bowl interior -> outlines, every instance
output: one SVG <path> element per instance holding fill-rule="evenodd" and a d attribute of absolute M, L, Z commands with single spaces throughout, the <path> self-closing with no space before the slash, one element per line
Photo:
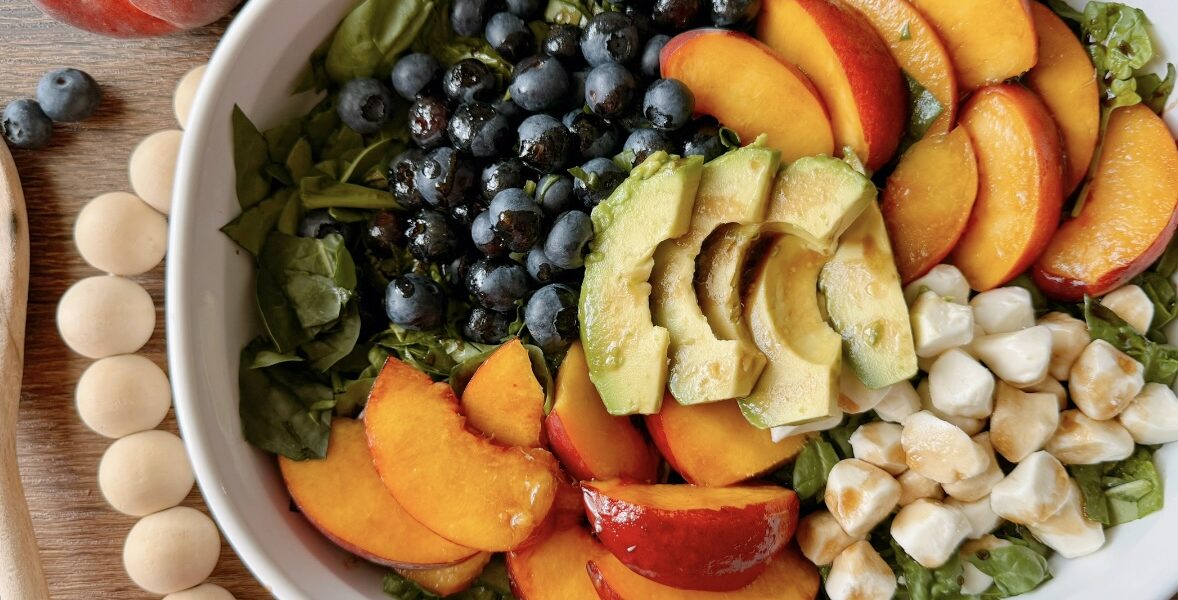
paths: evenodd
<path fill-rule="evenodd" d="M 236 103 L 263 129 L 307 107 L 309 98 L 291 97 L 289 93 L 314 48 L 332 31 L 354 0 L 301 0 L 294 11 L 289 0 L 251 0 L 241 12 L 215 54 L 196 102 L 190 129 L 184 140 L 176 182 L 167 277 L 167 314 L 170 362 L 177 412 L 203 494 L 226 537 L 265 587 L 281 599 L 324 598 L 351 600 L 381 597 L 381 570 L 337 549 L 293 511 L 273 458 L 251 448 L 242 437 L 238 412 L 237 370 L 239 350 L 259 330 L 253 307 L 252 259 L 218 230 L 238 214 L 234 185 L 230 115 Z M 1106 549 L 1080 560 L 1054 560 L 1055 579 L 1027 598 L 1125 597 L 1138 599 L 1167 598 L 1178 588 L 1178 576 L 1170 558 L 1178 544 L 1171 532 L 1178 531 L 1178 508 L 1172 506 L 1149 518 L 1113 529 Z M 1135 0 L 1158 23 L 1173 26 L 1157 32 L 1165 56 L 1178 60 L 1178 7 L 1169 0 Z M 1178 502 L 1178 449 L 1168 446 L 1158 454 L 1170 502 Z M 1171 110 L 1167 120 L 1178 132 L 1178 110 Z"/>

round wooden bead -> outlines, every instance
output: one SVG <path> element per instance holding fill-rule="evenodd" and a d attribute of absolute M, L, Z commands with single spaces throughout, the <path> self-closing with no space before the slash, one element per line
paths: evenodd
<path fill-rule="evenodd" d="M 172 197 L 172 189 L 179 150 L 183 134 L 180 130 L 165 130 L 153 134 L 142 140 L 132 153 L 129 166 L 130 181 L 135 194 L 161 213 L 167 214 L 170 209 Z"/>
<path fill-rule="evenodd" d="M 149 294 L 137 283 L 118 276 L 95 276 L 77 282 L 61 297 L 56 316 L 60 334 L 67 345 L 77 353 L 90 358 L 99 358 L 136 352 L 149 340 L 155 327 L 156 317 L 154 304 Z"/>
<path fill-rule="evenodd" d="M 164 257 L 167 245 L 167 220 L 158 212 L 132 194 L 119 192 L 102 195 L 92 200 L 79 213 L 74 230 L 75 242 L 82 258 L 96 268 L 116 275 L 136 275 L 149 271 L 159 264 Z"/>
<path fill-rule="evenodd" d="M 182 77 L 175 90 L 173 100 L 174 111 L 178 123 L 182 129 L 187 129 L 192 106 L 197 92 L 207 69 L 207 63 L 194 68 Z"/>
<path fill-rule="evenodd" d="M 78 412 L 83 422 L 97 433 L 109 438 L 117 438 L 155 428 L 165 417 L 171 404 L 171 393 L 168 377 L 154 362 L 140 355 L 120 355 L 102 359 L 92 364 L 79 379 L 75 395 Z"/>
<path fill-rule="evenodd" d="M 154 430 L 133 434 L 115 441 L 106 451 L 100 463 L 98 474 L 99 488 L 110 505 L 120 512 L 133 516 L 144 516 L 179 505 L 194 486 L 194 474 L 183 443 L 180 438 L 170 432 Z"/>
<path fill-rule="evenodd" d="M 130 531 L 125 542 L 123 556 L 125 569 L 130 578 L 143 589 L 154 594 L 165 595 L 189 589 L 202 583 L 213 571 L 219 558 L 221 541 L 216 526 L 210 518 L 199 511 L 186 507 L 176 507 L 144 517 Z"/>

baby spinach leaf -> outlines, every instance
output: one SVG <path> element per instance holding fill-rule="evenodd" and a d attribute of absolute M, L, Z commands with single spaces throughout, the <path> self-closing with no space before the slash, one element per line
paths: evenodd
<path fill-rule="evenodd" d="M 303 137 L 304 117 L 294 117 L 262 133 L 267 143 L 268 153 L 271 161 L 275 163 L 283 163 L 287 158 L 295 144 Z"/>
<path fill-rule="evenodd" d="M 300 362 L 304 360 L 302 357 L 292 354 L 283 354 L 273 350 L 265 349 L 258 351 L 254 358 L 253 362 L 249 368 L 253 369 L 269 367 L 279 364 L 291 362 Z"/>
<path fill-rule="evenodd" d="M 361 183 L 360 178 L 372 167 L 385 161 L 393 141 L 391 137 L 381 137 L 381 138 L 364 147 L 347 152 L 342 156 L 343 162 L 343 170 L 339 176 L 339 181 L 344 182 Z"/>
<path fill-rule="evenodd" d="M 283 189 L 272 196 L 250 207 L 237 216 L 233 221 L 221 228 L 222 232 L 243 248 L 256 256 L 260 253 L 268 235 L 276 226 L 282 212 L 290 201 L 292 194 L 291 190 Z"/>
<path fill-rule="evenodd" d="M 304 178 L 310 176 L 313 166 L 313 151 L 306 137 L 300 137 L 292 146 L 285 159 L 284 163 L 291 177 L 295 181 L 300 181 Z"/>
<path fill-rule="evenodd" d="M 1178 316 L 1178 294 L 1170 278 L 1152 270 L 1144 272 L 1134 279 L 1133 283 L 1141 287 L 1151 301 L 1154 307 L 1154 315 L 1150 327 L 1151 334 L 1159 331 Z"/>
<path fill-rule="evenodd" d="M 931 91 L 926 88 L 909 74 L 905 73 L 905 78 L 908 87 L 910 108 L 907 132 L 907 137 L 914 142 L 924 137 L 928 130 L 944 111 L 944 107 Z"/>
<path fill-rule="evenodd" d="M 840 459 L 833 445 L 821 436 L 817 436 L 808 441 L 799 454 L 794 464 L 792 478 L 793 488 L 802 501 L 821 500 L 827 481 L 828 475 Z"/>
<path fill-rule="evenodd" d="M 342 183 L 329 176 L 314 176 L 303 178 L 300 182 L 300 193 L 303 205 L 307 209 L 334 208 L 348 208 L 374 210 L 395 209 L 401 208 L 391 193 L 351 183 Z"/>
<path fill-rule="evenodd" d="M 282 363 L 266 367 L 252 368 L 258 361 L 258 353 L 269 345 L 261 338 L 243 349 L 239 366 L 240 414 L 244 435 L 251 444 L 261 449 L 296 460 L 322 458 L 326 456 L 334 400 L 331 388 L 310 376 L 307 370 Z"/>
<path fill-rule="evenodd" d="M 1007 522 L 994 532 L 994 535 L 999 538 L 1010 542 L 1017 545 L 1025 547 L 1046 558 L 1050 558 L 1053 552 L 1049 547 L 1045 545 L 1036 538 L 1031 533 L 1025 526 Z"/>
<path fill-rule="evenodd" d="M 331 234 L 322 239 L 302 238 L 276 232 L 270 235 L 260 254 L 257 276 L 257 301 L 265 327 L 280 352 L 288 353 L 298 346 L 314 338 L 319 331 L 331 327 L 342 315 L 345 307 L 354 294 L 357 282 L 354 262 L 344 245 L 343 238 L 337 234 Z"/>
<path fill-rule="evenodd" d="M 263 200 L 270 192 L 270 180 L 265 171 L 268 161 L 268 145 L 262 134 L 243 112 L 239 106 L 235 105 L 232 114 L 232 123 L 234 147 L 234 159 L 236 175 L 236 190 L 239 204 L 242 209 L 246 209 Z"/>
<path fill-rule="evenodd" d="M 317 371 L 325 372 L 350 353 L 355 346 L 360 336 L 361 322 L 357 303 L 353 301 L 348 304 L 347 312 L 335 325 L 312 340 L 299 347 L 311 362 L 311 367 Z"/>
<path fill-rule="evenodd" d="M 394 600 L 432 600 L 440 598 L 396 572 L 387 572 L 383 581 L 383 590 L 385 594 Z M 508 588 L 502 588 L 498 586 L 496 581 L 485 580 L 484 577 L 490 577 L 485 572 L 475 582 L 471 587 L 454 595 L 446 596 L 447 600 L 516 600 Z M 494 560 L 486 569 L 491 571 Z"/>
<path fill-rule="evenodd" d="M 1102 339 L 1142 363 L 1145 369 L 1144 377 L 1146 381 L 1171 385 L 1178 374 L 1178 348 L 1168 344 L 1155 342 L 1140 334 L 1111 310 L 1101 305 L 1098 299 L 1086 297 L 1084 303 L 1084 318 L 1093 339 Z"/>
<path fill-rule="evenodd" d="M 955 600 L 961 597 L 960 592 L 962 568 L 961 558 L 956 554 L 941 567 L 931 570 L 923 566 L 905 552 L 894 539 L 889 539 L 894 566 L 897 575 L 902 575 L 904 579 L 902 587 L 897 594 L 897 598 L 907 598 L 911 600 Z"/>
<path fill-rule="evenodd" d="M 987 594 L 987 598 L 1004 598 L 1029 592 L 1051 578 L 1046 558 L 1024 546 L 1011 545 L 982 551 L 966 557 L 967 561 L 994 580 L 992 589 L 995 593 Z"/>
<path fill-rule="evenodd" d="M 413 51 L 429 53 L 446 67 L 468 58 L 473 58 L 484 63 L 494 71 L 499 78 L 501 83 L 510 80 L 513 65 L 506 61 L 482 38 L 456 36 L 450 26 L 449 17 L 449 2 L 439 2 L 439 9 L 434 11 L 421 30 L 420 34 L 413 44 Z"/>
<path fill-rule="evenodd" d="M 1145 447 L 1139 447 L 1130 457 L 1111 466 L 1106 473 L 1105 485 L 1113 484 L 1106 490 L 1113 526 L 1139 519 L 1159 510 L 1164 506 L 1164 489 L 1153 460 L 1153 453 Z"/>
<path fill-rule="evenodd" d="M 1107 526 L 1112 524 L 1109 506 L 1102 483 L 1104 475 L 1104 466 L 1098 465 L 1072 465 L 1068 467 L 1068 471 L 1077 483 L 1081 492 L 1083 513 L 1089 519 Z"/>
<path fill-rule="evenodd" d="M 326 89 L 330 83 L 330 78 L 327 73 L 326 66 L 326 56 L 334 36 L 328 36 L 313 52 L 305 69 L 300 75 L 293 90 L 295 94 L 312 91 L 320 92 Z"/>
<path fill-rule="evenodd" d="M 430 0 L 363 0 L 341 22 L 333 37 L 325 58 L 325 71 L 332 80 L 341 84 L 359 77 L 384 77 L 389 73 L 397 56 L 409 47 L 435 9 L 434 2 Z"/>
<path fill-rule="evenodd" d="M 1136 77 L 1137 92 L 1142 102 L 1151 108 L 1156 113 L 1160 115 L 1164 112 L 1167 100 L 1174 90 L 1176 78 L 1176 72 L 1174 64 L 1166 64 L 1166 75 L 1164 79 L 1155 73 L 1149 73 Z"/>

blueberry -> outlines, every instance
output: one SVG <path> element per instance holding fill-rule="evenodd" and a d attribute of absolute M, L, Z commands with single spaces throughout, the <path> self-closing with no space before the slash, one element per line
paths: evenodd
<path fill-rule="evenodd" d="M 441 267 L 443 274 L 450 285 L 457 289 L 465 289 L 467 276 L 469 272 L 470 267 L 483 257 L 480 253 L 465 253 Z"/>
<path fill-rule="evenodd" d="M 428 150 L 439 146 L 445 143 L 448 123 L 450 116 L 449 110 L 441 100 L 430 97 L 420 97 L 409 108 L 408 129 L 412 140 L 420 147 Z"/>
<path fill-rule="evenodd" d="M 546 255 L 552 263 L 563 269 L 575 269 L 584 265 L 584 257 L 594 236 L 592 221 L 587 213 L 580 211 L 573 210 L 564 213 L 557 218 L 548 234 L 544 247 Z"/>
<path fill-rule="evenodd" d="M 528 252 L 526 259 L 526 267 L 528 272 L 532 279 L 542 284 L 552 283 L 564 270 L 556 265 L 546 256 L 543 245 L 537 245 Z"/>
<path fill-rule="evenodd" d="M 516 318 L 514 312 L 501 312 L 490 310 L 480 307 L 473 307 L 467 316 L 462 328 L 463 337 L 475 343 L 490 344 L 500 343 L 509 336 L 510 327 Z"/>
<path fill-rule="evenodd" d="M 517 124 L 529 115 L 529 113 L 509 98 L 502 98 L 493 102 L 493 106 L 497 112 L 507 118 L 513 124 Z"/>
<path fill-rule="evenodd" d="M 339 92 L 337 111 L 343 123 L 358 133 L 367 135 L 377 133 L 391 119 L 394 100 L 392 93 L 378 80 L 371 78 L 357 78 L 346 83 Z"/>
<path fill-rule="evenodd" d="M 652 154 L 659 151 L 670 153 L 674 151 L 673 142 L 662 133 L 653 129 L 637 129 L 632 132 L 624 144 L 623 151 L 627 151 L 633 154 L 633 165 L 637 166 L 643 162 Z"/>
<path fill-rule="evenodd" d="M 51 138 L 53 127 L 52 121 L 43 111 L 36 101 L 29 99 L 20 99 L 10 103 L 4 108 L 0 129 L 8 143 L 17 148 L 32 149 L 42 148 L 48 144 Z"/>
<path fill-rule="evenodd" d="M 528 165 L 542 172 L 549 173 L 563 169 L 571 162 L 574 143 L 573 137 L 560 121 L 546 114 L 537 114 L 529 117 L 522 122 L 518 128 L 519 146 L 519 157 Z"/>
<path fill-rule="evenodd" d="M 585 101 L 593 112 L 605 118 L 611 118 L 623 115 L 629 107 L 636 90 L 636 81 L 632 74 L 622 65 L 615 63 L 606 63 L 593 68 L 587 76 L 585 84 Z"/>
<path fill-rule="evenodd" d="M 631 19 L 619 12 L 608 11 L 597 14 L 590 19 L 581 36 L 581 51 L 586 61 L 594 67 L 608 63 L 627 63 L 636 58 L 641 48 L 639 34 Z"/>
<path fill-rule="evenodd" d="M 486 256 L 501 256 L 508 252 L 502 238 L 493 228 L 489 213 L 483 210 L 474 220 L 470 227 L 472 241 L 475 247 Z"/>
<path fill-rule="evenodd" d="M 497 82 L 494 74 L 486 64 L 479 60 L 471 58 L 467 58 L 459 61 L 450 67 L 443 73 L 442 82 L 442 88 L 445 95 L 454 102 L 486 101 L 493 101 L 497 93 Z"/>
<path fill-rule="evenodd" d="M 421 161 L 421 165 L 415 176 L 415 185 L 424 200 L 431 205 L 447 207 L 454 206 L 462 202 L 475 185 L 475 174 L 470 164 L 451 147 L 441 147 L 432 151 Z"/>
<path fill-rule="evenodd" d="M 456 109 L 448 124 L 449 138 L 455 148 L 477 157 L 492 157 L 506 152 L 512 147 L 514 132 L 507 118 L 496 112 L 490 104 L 479 102 L 463 103 Z"/>
<path fill-rule="evenodd" d="M 479 305 L 492 310 L 503 311 L 511 310 L 529 292 L 528 275 L 524 266 L 508 259 L 487 257 L 479 260 L 470 267 L 466 280 L 468 290 Z"/>
<path fill-rule="evenodd" d="M 560 284 L 550 284 L 540 289 L 529 299 L 524 312 L 524 321 L 529 333 L 540 348 L 547 354 L 554 354 L 563 351 L 577 339 L 579 334 L 578 307 L 579 295 L 577 291 L 568 285 Z"/>
<path fill-rule="evenodd" d="M 396 248 L 402 246 L 405 240 L 405 224 L 400 214 L 389 210 L 383 210 L 372 215 L 366 224 L 363 233 L 363 240 L 366 248 L 378 256 L 390 256 Z"/>
<path fill-rule="evenodd" d="M 416 173 L 425 157 L 424 153 L 416 149 L 410 149 L 401 153 L 390 162 L 388 177 L 390 190 L 398 202 L 405 208 L 418 208 L 426 204 L 417 190 L 415 181 Z"/>
<path fill-rule="evenodd" d="M 534 49 L 535 38 L 532 32 L 521 18 L 508 12 L 501 12 L 491 16 L 485 28 L 485 37 L 490 46 L 509 61 L 515 61 L 531 53 Z"/>
<path fill-rule="evenodd" d="M 574 207 L 573 181 L 569 176 L 551 174 L 543 177 L 536 186 L 535 200 L 545 214 L 550 217 L 554 217 Z"/>
<path fill-rule="evenodd" d="M 468 227 L 472 225 L 477 215 L 485 210 L 485 206 L 475 203 L 465 202 L 449 207 L 449 215 L 452 221 L 457 224 Z"/>
<path fill-rule="evenodd" d="M 332 217 L 327 209 L 316 209 L 305 213 L 299 225 L 299 234 L 301 237 L 321 239 L 331 234 L 337 234 L 344 235 L 346 228 L 344 224 Z"/>
<path fill-rule="evenodd" d="M 710 161 L 725 153 L 727 149 L 721 137 L 720 128 L 717 122 L 712 117 L 703 117 L 691 123 L 681 131 L 682 147 L 682 156 L 702 156 L 705 161 Z"/>
<path fill-rule="evenodd" d="M 67 68 L 53 70 L 43 76 L 37 85 L 37 99 L 44 113 L 53 120 L 59 122 L 80 122 L 91 116 L 96 110 L 102 99 L 101 86 L 88 74 L 77 69 Z"/>
<path fill-rule="evenodd" d="M 585 84 L 589 71 L 587 70 L 580 70 L 570 74 L 568 90 L 563 105 L 569 109 L 579 110 L 584 108 L 585 104 Z"/>
<path fill-rule="evenodd" d="M 506 5 L 509 12 L 523 19 L 531 20 L 541 17 L 546 4 L 543 0 L 506 0 Z"/>
<path fill-rule="evenodd" d="M 441 68 L 439 63 L 433 56 L 423 53 L 413 53 L 404 56 L 394 65 L 391 75 L 391 82 L 396 92 L 407 100 L 412 101 L 422 94 L 439 75 Z"/>
<path fill-rule="evenodd" d="M 588 113 L 581 110 L 573 110 L 566 114 L 562 122 L 567 127 L 577 143 L 577 148 L 583 158 L 595 158 L 615 155 L 623 140 L 621 132 L 610 122 L 592 113 Z"/>
<path fill-rule="evenodd" d="M 670 131 L 677 130 L 687 123 L 690 119 L 695 107 L 694 95 L 686 85 L 675 79 L 659 79 L 650 85 L 645 94 L 643 104 L 643 113 L 645 117 L 655 128 Z"/>
<path fill-rule="evenodd" d="M 607 198 L 627 176 L 610 158 L 595 158 L 585 163 L 581 168 L 582 173 L 574 181 L 574 191 L 577 197 L 585 207 L 591 209 Z"/>
<path fill-rule="evenodd" d="M 663 34 L 658 34 L 648 39 L 642 54 L 640 64 L 640 72 L 643 77 L 650 78 L 658 78 L 661 73 L 661 52 L 663 48 L 670 39 L 670 36 Z"/>
<path fill-rule="evenodd" d="M 732 28 L 743 28 L 754 22 L 761 7 L 761 0 L 710 0 L 710 14 L 712 23 L 717 27 Z"/>
<path fill-rule="evenodd" d="M 548 56 L 531 56 L 515 66 L 509 90 L 512 100 L 521 107 L 529 111 L 538 112 L 548 110 L 556 106 L 564 99 L 569 87 L 569 76 L 558 59 Z"/>
<path fill-rule="evenodd" d="M 650 9 L 649 2 L 644 1 L 640 2 L 632 2 L 623 8 L 622 13 L 631 19 L 639 33 L 639 37 L 645 39 L 652 35 L 654 28 L 654 24 L 650 14 Z"/>
<path fill-rule="evenodd" d="M 451 9 L 450 19 L 451 27 L 456 35 L 470 37 L 477 37 L 482 34 L 486 20 L 486 14 L 488 6 L 487 0 L 454 0 Z"/>
<path fill-rule="evenodd" d="M 405 233 L 407 240 L 407 246 L 411 254 L 419 260 L 433 262 L 448 260 L 456 256 L 460 248 L 459 241 L 446 217 L 438 211 L 429 209 L 422 209 L 412 216 L 409 220 Z"/>
<path fill-rule="evenodd" d="M 385 301 L 386 314 L 391 322 L 406 329 L 420 331 L 435 329 L 443 324 L 447 300 L 437 283 L 424 276 L 410 273 L 391 280 L 386 292 Z"/>
<path fill-rule="evenodd" d="M 575 25 L 567 24 L 554 24 L 550 28 L 542 44 L 542 51 L 547 55 L 569 63 L 575 62 L 581 58 L 580 40 L 581 36 L 581 28 Z"/>
<path fill-rule="evenodd" d="M 543 228 L 544 216 L 540 208 L 524 190 L 517 188 L 511 188 L 498 193 L 491 202 L 488 209 L 488 217 L 492 228 L 504 241 L 508 249 L 514 252 L 526 252 L 540 240 Z"/>
<path fill-rule="evenodd" d="M 523 188 L 528 179 L 528 174 L 522 162 L 517 159 L 512 158 L 493 163 L 484 168 L 481 175 L 481 189 L 482 197 L 488 201 L 492 200 L 499 192 L 509 188 Z"/>
<path fill-rule="evenodd" d="M 700 0 L 654 0 L 651 15 L 655 24 L 664 28 L 676 31 L 681 31 L 690 28 L 697 20 L 701 11 Z"/>

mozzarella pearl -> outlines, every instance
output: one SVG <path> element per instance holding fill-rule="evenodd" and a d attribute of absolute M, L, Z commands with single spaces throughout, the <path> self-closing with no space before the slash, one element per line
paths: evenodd
<path fill-rule="evenodd" d="M 1030 455 L 993 488 L 990 495 L 991 507 L 996 514 L 1008 520 L 1019 524 L 1030 525 L 1044 522 L 1058 511 L 1068 499 L 1071 482 L 1066 469 L 1055 457 L 1043 450 Z"/>
<path fill-rule="evenodd" d="M 1059 403 L 1055 396 L 1047 393 L 1028 393 L 1001 382 L 998 387 L 995 409 L 990 421 L 991 440 L 995 448 L 1003 457 L 1017 464 L 1033 452 L 1041 449 L 1054 434 L 1059 424 Z"/>
<path fill-rule="evenodd" d="M 900 485 L 890 474 L 864 461 L 852 458 L 843 460 L 835 465 L 828 476 L 824 497 L 827 508 L 846 533 L 853 537 L 859 538 L 865 535 L 888 515 L 897 505 L 900 494 Z"/>
<path fill-rule="evenodd" d="M 905 419 L 901 440 L 906 456 L 908 466 L 922 475 L 943 484 L 956 482 L 984 473 L 991 462 L 986 449 L 977 443 L 958 427 L 941 419 L 927 411 L 921 411 Z"/>
<path fill-rule="evenodd" d="M 900 510 L 891 524 L 890 532 L 898 545 L 908 554 L 924 567 L 931 569 L 940 567 L 951 558 L 958 547 L 970 534 L 972 530 L 970 522 L 959 508 L 932 500 L 922 499 L 906 506 Z"/>
<path fill-rule="evenodd" d="M 852 537 L 845 532 L 830 512 L 825 510 L 817 510 L 799 521 L 796 533 L 799 548 L 805 557 L 816 565 L 820 566 L 829 565 L 845 549 L 861 538 Z"/>
<path fill-rule="evenodd" d="M 168 214 L 171 206 L 173 184 L 179 150 L 183 134 L 180 130 L 165 130 L 153 134 L 142 140 L 130 157 L 129 174 L 132 188 L 135 194 L 161 213 Z"/>
<path fill-rule="evenodd" d="M 874 407 L 874 411 L 879 418 L 888 422 L 899 423 L 909 416 L 921 410 L 920 398 L 917 392 L 910 382 L 905 380 L 892 385 L 887 388 L 887 392 Z"/>
<path fill-rule="evenodd" d="M 1129 457 L 1134 451 L 1134 441 L 1128 430 L 1116 420 L 1098 421 L 1090 418 L 1078 410 L 1068 410 L 1060 413 L 1058 429 L 1045 445 L 1045 449 L 1065 464 L 1091 464 L 1122 460 Z"/>
<path fill-rule="evenodd" d="M 1034 309 L 1030 293 L 1024 288 L 1012 286 L 990 290 L 976 295 L 970 302 L 974 310 L 974 318 L 988 335 L 1014 332 L 1034 325 Z"/>
<path fill-rule="evenodd" d="M 136 352 L 149 340 L 155 327 L 156 315 L 154 304 L 149 294 L 138 283 L 116 276 L 95 276 L 76 282 L 61 298 L 56 315 L 60 335 L 68 346 L 77 353 L 90 358 L 99 358 Z"/>
<path fill-rule="evenodd" d="M 910 307 L 920 295 L 927 291 L 931 291 L 948 301 L 963 305 L 969 303 L 970 286 L 963 274 L 955 266 L 947 264 L 939 264 L 931 269 L 928 273 L 905 286 L 904 295 L 907 303 Z"/>
<path fill-rule="evenodd" d="M 1129 407 L 1119 417 L 1120 422 L 1129 432 L 1137 444 L 1160 444 L 1178 441 L 1178 398 L 1172 390 L 1164 385 L 1156 383 L 1148 383 Z"/>
<path fill-rule="evenodd" d="M 844 550 L 834 561 L 825 583 L 825 590 L 830 600 L 890 600 L 895 594 L 898 585 L 896 576 L 887 564 L 867 541 L 859 541 Z"/>
<path fill-rule="evenodd" d="M 943 487 L 946 493 L 953 498 L 965 501 L 974 501 L 988 495 L 996 484 L 1003 479 L 1004 475 L 997 461 L 990 439 L 990 432 L 982 432 L 972 437 L 972 440 L 984 449 L 988 462 L 984 471 L 977 475 L 957 482 L 945 483 Z"/>
<path fill-rule="evenodd" d="M 211 519 L 199 511 L 186 507 L 176 507 L 142 518 L 130 531 L 124 544 L 123 559 L 126 572 L 137 585 L 150 593 L 162 595 L 186 590 L 200 584 L 213 572 L 220 555 L 221 541 L 217 528 Z"/>
<path fill-rule="evenodd" d="M 78 215 L 74 230 L 75 242 L 81 257 L 96 268 L 117 275 L 137 275 L 151 270 L 161 262 L 165 254 L 167 243 L 167 222 L 165 218 L 134 195 L 116 192 L 99 196 L 87 204 Z"/>
<path fill-rule="evenodd" d="M 905 506 L 921 498 L 939 500 L 943 498 L 945 494 L 941 484 L 920 474 L 910 469 L 896 477 L 901 486 L 901 496 L 899 502 L 899 506 Z"/>
<path fill-rule="evenodd" d="M 1068 379 L 1072 365 L 1091 341 L 1086 324 L 1082 321 L 1065 313 L 1057 312 L 1051 312 L 1039 319 L 1039 324 L 1048 328 L 1052 335 L 1052 354 L 1049 367 L 1049 374 L 1057 380 L 1064 381 Z"/>
<path fill-rule="evenodd" d="M 121 355 L 102 359 L 92 364 L 80 377 L 76 390 L 77 408 L 82 421 L 95 432 L 109 438 L 119 438 L 130 434 L 153 429 L 164 419 L 171 404 L 171 393 L 168 378 L 158 366 L 147 358 L 137 355 Z"/>
<path fill-rule="evenodd" d="M 122 513 L 134 516 L 143 516 L 179 505 L 193 488 L 194 475 L 182 441 L 176 435 L 163 431 L 153 430 L 133 434 L 115 441 L 107 450 L 99 466 L 98 475 L 99 488 L 111 506 Z"/>
<path fill-rule="evenodd" d="M 1101 304 L 1112 311 L 1126 322 L 1139 333 L 1144 334 L 1148 332 L 1154 316 L 1154 305 L 1142 288 L 1136 285 L 1127 285 L 1110 292 L 1101 299 Z"/>
<path fill-rule="evenodd" d="M 1104 340 L 1094 340 L 1084 350 L 1071 368 L 1069 386 L 1072 402 L 1089 417 L 1098 420 L 1112 419 L 1125 410 L 1144 387 L 1144 368 L 1142 364 Z"/>

